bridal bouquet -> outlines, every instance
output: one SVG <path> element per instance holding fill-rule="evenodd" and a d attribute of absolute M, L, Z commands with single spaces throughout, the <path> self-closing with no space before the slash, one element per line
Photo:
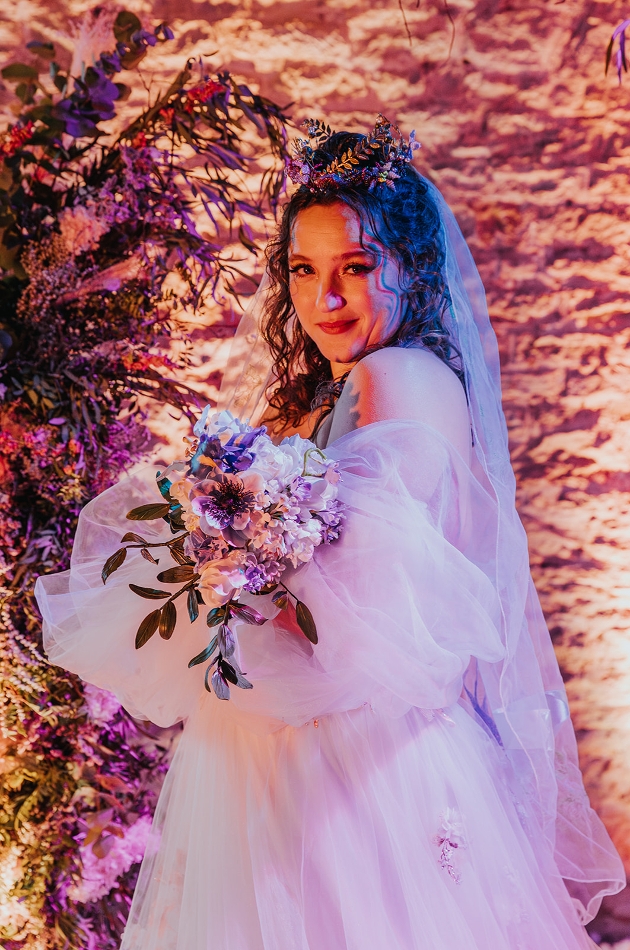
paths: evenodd
<path fill-rule="evenodd" d="M 194 428 L 187 459 L 174 461 L 156 480 L 163 501 L 136 507 L 126 515 L 132 521 L 165 519 L 175 536 L 171 540 L 152 544 L 134 532 L 125 533 L 122 547 L 108 558 L 102 573 L 103 583 L 125 561 L 128 549 L 139 548 L 143 557 L 155 564 L 159 563 L 149 549 L 165 547 L 176 564 L 156 575 L 159 583 L 181 585 L 176 592 L 130 584 L 131 590 L 145 599 L 165 601 L 142 621 L 136 635 L 136 648 L 140 648 L 158 631 L 163 639 L 171 638 L 177 619 L 176 599 L 186 593 L 189 620 L 195 622 L 201 605 L 210 606 L 206 624 L 217 631 L 206 648 L 189 662 L 189 667 L 209 661 L 204 684 L 221 699 L 230 699 L 230 685 L 252 689 L 235 659 L 236 639 L 230 620 L 262 625 L 267 620 L 255 608 L 239 602 L 240 594 L 272 594 L 273 601 L 280 609 L 295 610 L 295 619 L 307 639 L 317 644 L 316 626 L 308 607 L 297 599 L 281 580 L 288 566 L 296 568 L 310 560 L 316 546 L 338 539 L 344 510 L 337 498 L 338 465 L 312 442 L 295 435 L 275 446 L 263 426 L 254 428 L 232 416 L 228 411 L 211 414 L 207 406 Z"/>

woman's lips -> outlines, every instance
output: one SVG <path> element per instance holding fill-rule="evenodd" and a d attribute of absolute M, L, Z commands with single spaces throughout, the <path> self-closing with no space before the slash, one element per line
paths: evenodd
<path fill-rule="evenodd" d="M 344 320 L 328 322 L 323 322 L 318 324 L 318 328 L 327 334 L 339 334 L 345 332 L 357 322 L 357 321 L 353 319 L 351 320 Z"/>

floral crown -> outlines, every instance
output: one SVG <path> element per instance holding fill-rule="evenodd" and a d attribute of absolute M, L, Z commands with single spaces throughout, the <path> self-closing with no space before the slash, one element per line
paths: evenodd
<path fill-rule="evenodd" d="M 308 119 L 304 121 L 308 139 L 299 139 L 293 143 L 294 155 L 287 164 L 287 175 L 296 184 L 303 185 L 313 192 L 348 185 L 364 184 L 371 191 L 376 185 L 383 184 L 392 189 L 401 172 L 412 160 L 414 151 L 421 146 L 415 139 L 415 131 L 411 132 L 408 143 L 398 128 L 390 123 L 383 115 L 379 114 L 373 130 L 353 147 L 324 167 L 317 164 L 314 157 L 316 150 L 321 149 L 335 132 L 328 126 L 318 120 Z"/>

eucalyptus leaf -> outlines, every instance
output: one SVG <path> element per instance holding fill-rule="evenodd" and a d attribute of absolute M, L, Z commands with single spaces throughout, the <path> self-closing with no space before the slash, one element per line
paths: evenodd
<path fill-rule="evenodd" d="M 123 564 L 126 558 L 127 552 L 127 548 L 121 548 L 108 558 L 103 567 L 101 575 L 103 583 L 105 584 L 109 576 Z"/>
<path fill-rule="evenodd" d="M 218 670 L 226 680 L 234 685 L 238 685 L 238 680 L 236 672 L 232 665 L 222 658 L 218 663 Z"/>
<path fill-rule="evenodd" d="M 207 616 L 206 622 L 208 626 L 215 626 L 225 621 L 226 607 L 218 607 L 210 610 Z"/>
<path fill-rule="evenodd" d="M 157 576 L 158 581 L 162 583 L 179 583 L 186 582 L 199 577 L 196 573 L 193 566 L 184 565 L 170 568 L 160 572 Z"/>
<path fill-rule="evenodd" d="M 195 593 L 195 589 L 191 588 L 188 592 L 187 599 L 187 606 L 190 622 L 194 623 L 197 619 L 199 615 L 199 605 Z"/>
<path fill-rule="evenodd" d="M 144 618 L 139 627 L 136 635 L 135 644 L 135 648 L 138 649 L 145 645 L 157 631 L 160 619 L 161 609 L 156 609 Z"/>
<path fill-rule="evenodd" d="M 169 514 L 170 505 L 165 503 L 152 503 L 134 508 L 126 514 L 126 518 L 133 521 L 152 520 L 156 520 L 164 517 Z"/>
<path fill-rule="evenodd" d="M 267 618 L 266 618 L 254 608 L 236 603 L 232 603 L 230 606 L 230 612 L 236 619 L 249 624 L 261 625 L 267 622 Z"/>
<path fill-rule="evenodd" d="M 218 638 L 215 636 L 204 650 L 189 661 L 188 668 L 191 668 L 204 662 L 209 659 L 217 648 Z"/>
<path fill-rule="evenodd" d="M 318 635 L 314 619 L 308 607 L 300 601 L 297 601 L 296 608 L 296 616 L 297 622 L 300 628 L 309 641 L 314 644 L 318 644 Z"/>
<path fill-rule="evenodd" d="M 132 542 L 145 544 L 149 543 L 143 538 L 134 532 L 126 532 L 121 541 L 122 543 L 127 542 Z"/>
<path fill-rule="evenodd" d="M 160 492 L 165 499 L 171 503 L 172 501 L 172 497 L 170 493 L 170 489 L 172 482 L 168 478 L 164 477 L 160 477 L 158 472 L 157 486 Z"/>
<path fill-rule="evenodd" d="M 279 590 L 274 594 L 272 598 L 272 602 L 278 607 L 283 610 L 288 608 L 289 604 L 289 598 L 287 592 L 283 590 Z"/>
<path fill-rule="evenodd" d="M 217 698 L 223 700 L 229 700 L 230 696 L 230 691 L 229 686 L 224 677 L 217 668 L 214 672 L 211 679 L 211 684 Z"/>
<path fill-rule="evenodd" d="M 143 557 L 151 563 L 155 565 L 159 564 L 159 560 L 155 558 L 147 548 L 142 548 L 140 553 Z"/>
<path fill-rule="evenodd" d="M 193 566 L 193 562 L 188 558 L 180 548 L 173 545 L 169 547 L 169 552 L 173 560 L 175 560 L 179 565 L 184 566 L 189 565 Z"/>
<path fill-rule="evenodd" d="M 253 689 L 253 684 L 244 677 L 242 673 L 241 674 L 237 669 L 236 673 L 237 681 L 236 685 L 240 688 L 245 689 Z"/>
<path fill-rule="evenodd" d="M 159 632 L 162 639 L 168 640 L 172 635 L 176 626 L 177 616 L 177 610 L 175 604 L 171 601 L 167 601 L 161 609 L 159 623 Z"/>
<path fill-rule="evenodd" d="M 138 595 L 146 599 L 163 599 L 171 596 L 169 592 L 151 588 L 142 587 L 132 583 L 129 583 L 129 588 Z"/>

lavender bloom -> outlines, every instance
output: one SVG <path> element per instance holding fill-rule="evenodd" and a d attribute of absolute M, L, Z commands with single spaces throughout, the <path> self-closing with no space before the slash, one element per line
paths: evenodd
<path fill-rule="evenodd" d="M 306 502 L 309 498 L 312 492 L 312 484 L 299 475 L 291 484 L 289 489 L 292 497 L 299 502 Z"/>
<path fill-rule="evenodd" d="M 268 585 L 277 582 L 281 573 L 285 567 L 277 561 L 273 560 L 259 562 L 253 554 L 249 554 L 244 571 L 247 581 L 244 585 L 245 589 L 252 593 L 257 593 Z"/>
<path fill-rule="evenodd" d="M 338 539 L 340 535 L 342 522 L 344 515 L 344 505 L 336 499 L 329 503 L 327 509 L 313 513 L 313 517 L 322 523 L 321 535 L 323 543 L 330 543 Z"/>

